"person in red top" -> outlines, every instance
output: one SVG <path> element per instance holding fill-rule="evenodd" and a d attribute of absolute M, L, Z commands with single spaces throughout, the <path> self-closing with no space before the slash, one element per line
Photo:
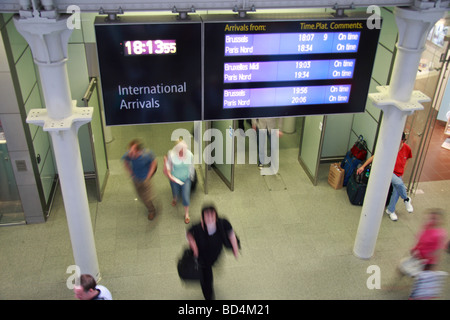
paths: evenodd
<path fill-rule="evenodd" d="M 424 227 L 419 234 L 417 243 L 411 250 L 411 254 L 421 260 L 425 260 L 425 270 L 430 270 L 438 263 L 441 251 L 446 247 L 447 233 L 443 225 L 443 211 L 440 209 L 431 209 L 428 214 L 428 217 Z"/>
<path fill-rule="evenodd" d="M 413 207 L 411 203 L 411 199 L 407 195 L 406 187 L 402 179 L 405 169 L 407 162 L 412 156 L 412 152 L 410 146 L 405 143 L 406 139 L 405 133 L 403 133 L 393 173 L 391 182 L 393 189 L 389 204 L 386 210 L 386 212 L 389 216 L 391 220 L 395 221 L 399 220 L 395 212 L 395 208 L 399 198 L 403 198 L 406 208 L 409 213 L 413 213 Z M 357 169 L 357 173 L 359 174 L 364 171 L 365 167 L 372 162 L 374 156 L 371 156 L 362 166 Z"/>
<path fill-rule="evenodd" d="M 423 228 L 418 235 L 418 239 L 416 244 L 411 250 L 411 255 L 422 261 L 423 265 L 423 269 L 414 276 L 415 279 L 409 300 L 419 300 L 439 298 L 445 285 L 446 280 L 448 273 L 444 271 L 439 271 L 436 267 L 439 262 L 439 259 L 443 250 L 446 246 L 447 241 L 447 233 L 444 227 L 444 211 L 441 209 L 429 209 L 426 222 Z"/>
<path fill-rule="evenodd" d="M 405 133 L 402 134 L 402 139 L 396 161 L 392 178 L 391 182 L 393 189 L 389 204 L 386 210 L 386 212 L 393 221 L 399 220 L 395 212 L 395 208 L 398 200 L 401 197 L 404 201 L 406 209 L 409 213 L 413 213 L 413 207 L 411 203 L 411 199 L 407 196 L 406 187 L 402 179 L 408 159 L 412 158 L 412 154 L 410 146 L 405 143 L 406 139 Z"/>

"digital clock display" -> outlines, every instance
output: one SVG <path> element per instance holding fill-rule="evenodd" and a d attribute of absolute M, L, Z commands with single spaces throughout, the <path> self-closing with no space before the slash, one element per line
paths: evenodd
<path fill-rule="evenodd" d="M 154 54 L 158 55 L 169 54 L 175 54 L 177 50 L 176 45 L 176 40 L 134 40 L 132 41 L 131 40 L 123 42 L 124 54 L 125 56 L 144 55 L 150 55 Z"/>
<path fill-rule="evenodd" d="M 202 119 L 202 27 L 200 17 L 195 15 L 185 20 L 180 20 L 174 15 L 132 15 L 123 17 L 115 22 L 105 21 L 104 17 L 100 16 L 94 21 L 105 121 L 106 126 L 160 123 L 172 123 L 197 121 Z"/>

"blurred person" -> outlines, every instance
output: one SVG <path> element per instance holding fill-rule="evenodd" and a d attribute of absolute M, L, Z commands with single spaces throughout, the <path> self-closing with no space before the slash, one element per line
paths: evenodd
<path fill-rule="evenodd" d="M 406 136 L 404 132 L 403 132 L 401 141 L 395 164 L 394 171 L 392 175 L 391 183 L 393 188 L 393 191 L 388 205 L 386 209 L 386 212 L 392 221 L 397 221 L 398 217 L 395 212 L 395 208 L 399 198 L 402 198 L 405 204 L 406 209 L 409 213 L 413 213 L 413 208 L 410 197 L 408 197 L 406 187 L 402 179 L 408 160 L 412 157 L 412 152 L 410 146 L 406 144 Z M 365 170 L 366 166 L 370 164 L 374 160 L 372 155 L 364 164 L 357 169 L 357 174 L 361 173 Z"/>
<path fill-rule="evenodd" d="M 255 131 L 256 129 L 258 156 L 258 168 L 261 170 L 266 163 L 270 162 L 266 158 L 269 149 L 271 151 L 271 130 L 278 129 L 278 136 L 280 137 L 284 134 L 280 129 L 282 125 L 282 118 L 258 118 L 256 119 L 251 119 L 252 127 Z"/>
<path fill-rule="evenodd" d="M 87 274 L 82 274 L 80 277 L 80 281 L 79 285 L 75 285 L 74 288 L 75 297 L 80 300 L 113 300 L 111 293 L 106 287 L 97 284 L 96 280 L 91 275 Z"/>
<path fill-rule="evenodd" d="M 200 280 L 203 295 L 206 300 L 210 300 L 215 299 L 213 285 L 213 276 L 212 267 L 221 254 L 225 239 L 222 237 L 228 237 L 234 255 L 237 259 L 239 250 L 237 238 L 229 221 L 218 217 L 216 208 L 212 205 L 206 205 L 202 208 L 201 217 L 201 222 L 191 227 L 187 232 L 187 239 L 194 256 L 198 258 L 198 262 L 202 272 L 202 276 Z"/>
<path fill-rule="evenodd" d="M 139 197 L 145 205 L 148 211 L 148 219 L 151 220 L 155 217 L 156 209 L 153 203 L 154 197 L 152 186 L 151 179 L 157 169 L 157 160 L 152 151 L 144 149 L 143 145 L 138 139 L 134 139 L 129 143 L 127 152 L 122 157 L 125 167 L 132 179 L 137 193 Z"/>
<path fill-rule="evenodd" d="M 447 233 L 444 227 L 444 214 L 442 209 L 430 209 L 427 214 L 427 218 L 423 228 L 419 233 L 417 243 L 411 250 L 411 255 L 423 263 L 423 271 L 420 271 L 415 277 L 411 294 L 409 300 L 418 300 L 439 298 L 441 294 L 445 280 L 448 275 L 447 272 L 437 270 L 437 266 L 441 255 L 447 244 Z"/>
<path fill-rule="evenodd" d="M 194 158 L 193 154 L 188 148 L 186 142 L 182 140 L 178 140 L 174 148 L 170 150 L 164 158 L 164 173 L 169 179 L 173 197 L 172 206 L 176 205 L 178 200 L 181 200 L 185 210 L 185 222 L 187 225 L 190 221 L 189 211 L 191 188 L 191 184 L 195 177 Z"/>
<path fill-rule="evenodd" d="M 444 227 L 444 214 L 442 209 L 430 209 L 427 214 L 427 219 L 421 231 L 420 231 L 416 245 L 411 250 L 411 255 L 422 261 L 423 259 L 425 266 L 424 270 L 433 270 L 438 263 L 442 252 L 445 249 L 447 241 L 447 233 Z"/>

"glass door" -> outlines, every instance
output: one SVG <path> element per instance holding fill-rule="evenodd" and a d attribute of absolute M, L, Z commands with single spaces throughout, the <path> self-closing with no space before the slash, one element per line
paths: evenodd
<path fill-rule="evenodd" d="M 0 123 L 0 225 L 17 224 L 25 223 L 24 214 L 12 166 L 8 152 L 6 140 Z"/>
<path fill-rule="evenodd" d="M 442 96 L 448 76 L 448 60 L 449 38 L 446 36 L 449 24 L 449 19 L 440 19 L 435 25 L 428 35 L 425 49 L 422 55 L 417 75 L 414 89 L 420 91 L 430 97 L 431 101 L 423 104 L 425 110 L 417 111 L 407 118 L 405 129 L 407 136 L 407 142 L 411 147 L 413 155 L 412 163 L 409 163 L 406 168 L 403 179 L 410 193 L 415 193 L 420 176 L 426 157 L 429 144 L 439 109 Z"/>
<path fill-rule="evenodd" d="M 219 121 L 211 121 L 211 130 L 210 133 L 215 137 L 208 137 L 209 145 L 212 148 L 207 148 L 207 151 L 211 150 L 213 153 L 213 159 L 208 163 L 212 163 L 212 167 L 217 174 L 232 192 L 234 189 L 234 172 L 235 168 L 234 157 L 234 144 L 233 133 L 235 129 L 235 120 L 221 120 Z M 230 159 L 234 159 L 231 162 Z"/>
<path fill-rule="evenodd" d="M 98 82 L 97 78 L 91 78 L 89 86 L 82 100 L 84 101 L 86 107 L 94 107 L 93 117 L 91 121 L 87 126 L 89 139 L 91 144 L 90 149 L 92 160 L 94 167 L 98 201 L 102 200 L 104 191 L 109 174 L 109 167 L 105 144 L 105 140 L 103 128 L 102 108 L 100 106 L 100 100 L 98 94 Z"/>
<path fill-rule="evenodd" d="M 308 116 L 304 118 L 304 122 L 302 130 L 298 159 L 299 163 L 300 163 L 313 184 L 313 185 L 317 185 L 319 167 L 322 151 L 325 129 L 326 116 L 320 115 L 315 116 Z"/>

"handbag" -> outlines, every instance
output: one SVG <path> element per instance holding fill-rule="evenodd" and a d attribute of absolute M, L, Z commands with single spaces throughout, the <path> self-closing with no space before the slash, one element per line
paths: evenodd
<path fill-rule="evenodd" d="M 352 152 L 353 156 L 360 160 L 365 160 L 367 156 L 368 149 L 367 144 L 362 135 L 360 135 L 355 143 L 351 149 L 351 154 Z"/>
<path fill-rule="evenodd" d="M 408 276 L 410 277 L 414 277 L 424 270 L 426 260 L 420 259 L 412 255 L 409 255 L 409 256 L 402 259 L 401 260 L 399 265 L 399 269 L 403 274 Z"/>
<path fill-rule="evenodd" d="M 180 278 L 185 281 L 194 280 L 200 280 L 201 276 L 201 269 L 197 259 L 194 255 L 192 249 L 188 248 L 190 249 L 185 249 L 181 257 L 178 262 L 177 267 L 178 273 Z"/>

